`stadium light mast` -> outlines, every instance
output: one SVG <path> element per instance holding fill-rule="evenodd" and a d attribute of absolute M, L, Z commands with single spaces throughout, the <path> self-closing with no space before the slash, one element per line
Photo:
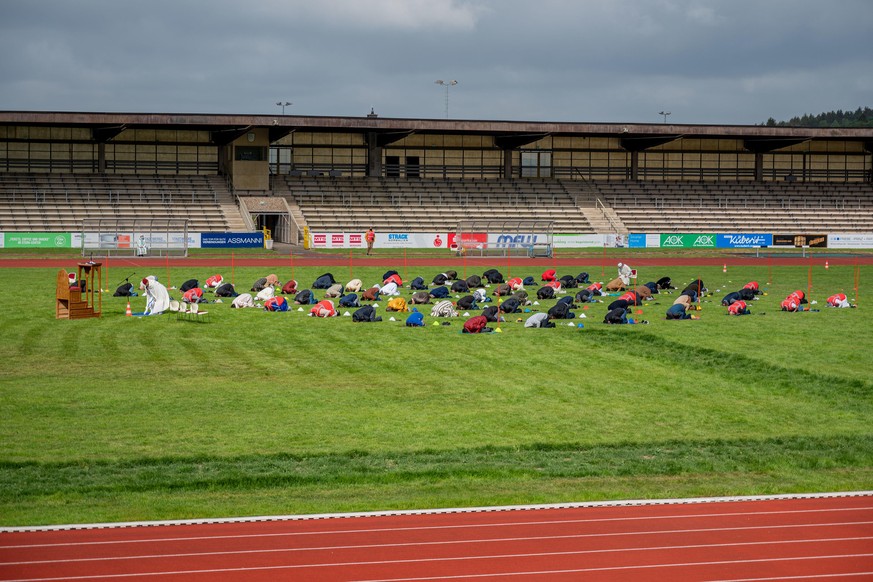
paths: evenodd
<path fill-rule="evenodd" d="M 445 87 L 445 116 L 447 120 L 449 116 L 449 88 L 458 84 L 458 80 L 453 80 L 445 81 L 440 79 L 435 81 L 435 84 Z"/>
<path fill-rule="evenodd" d="M 276 105 L 281 107 L 282 109 L 282 115 L 286 114 L 285 113 L 285 106 L 289 106 L 294 104 L 288 101 L 281 102 L 283 101 L 278 101 L 280 102 L 276 102 Z"/>
<path fill-rule="evenodd" d="M 671 113 L 671 112 L 662 110 L 658 113 L 664 117 L 664 121 L 663 121 L 666 125 L 667 121 L 667 117 L 672 114 Z"/>

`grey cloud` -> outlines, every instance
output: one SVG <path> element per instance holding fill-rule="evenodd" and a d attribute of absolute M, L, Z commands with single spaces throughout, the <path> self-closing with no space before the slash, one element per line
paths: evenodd
<path fill-rule="evenodd" d="M 0 107 L 6 109 L 274 113 L 277 99 L 295 102 L 289 113 L 320 115 L 363 115 L 372 107 L 386 117 L 443 117 L 445 92 L 432 81 L 452 77 L 461 82 L 450 90 L 450 114 L 460 118 L 652 122 L 663 107 L 673 110 L 671 121 L 693 123 L 758 123 L 771 116 L 781 119 L 808 112 L 870 105 L 873 43 L 869 30 L 873 17 L 873 3 L 864 0 L 812 1 L 574 0 L 389 0 L 263 1 L 246 5 L 228 0 L 125 2 L 105 0 L 30 0 L 7 5 L 0 27 Z"/>

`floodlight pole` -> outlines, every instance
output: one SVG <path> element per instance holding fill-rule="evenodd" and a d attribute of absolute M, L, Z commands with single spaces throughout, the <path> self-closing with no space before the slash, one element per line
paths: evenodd
<path fill-rule="evenodd" d="M 449 88 L 458 84 L 458 80 L 453 80 L 445 81 L 440 79 L 435 81 L 435 84 L 445 87 L 445 116 L 447 120 L 449 117 Z"/>
<path fill-rule="evenodd" d="M 662 110 L 658 113 L 664 117 L 664 121 L 663 121 L 666 125 L 667 121 L 667 117 L 672 114 L 671 113 L 671 112 Z"/>
<path fill-rule="evenodd" d="M 280 102 L 276 102 L 276 105 L 281 107 L 282 109 L 282 115 L 286 114 L 285 113 L 285 106 L 289 106 L 294 104 L 288 101 L 278 101 Z"/>

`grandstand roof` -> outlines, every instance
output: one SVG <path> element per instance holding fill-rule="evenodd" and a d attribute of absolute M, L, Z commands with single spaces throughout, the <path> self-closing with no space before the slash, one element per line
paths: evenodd
<path fill-rule="evenodd" d="M 107 141 L 125 129 L 143 128 L 210 131 L 215 144 L 227 143 L 242 133 L 257 127 L 269 128 L 271 142 L 280 139 L 292 131 L 307 131 L 376 134 L 381 142 L 387 143 L 411 134 L 464 134 L 493 136 L 498 146 L 508 148 L 519 147 L 548 135 L 571 136 L 609 136 L 622 138 L 622 146 L 629 150 L 642 150 L 677 138 L 729 138 L 746 140 L 751 149 L 766 151 L 809 140 L 828 141 L 863 141 L 869 151 L 873 151 L 873 128 L 833 128 L 777 127 L 753 125 L 708 125 L 661 123 L 646 124 L 630 123 L 552 122 L 483 120 L 383 118 L 372 114 L 362 117 L 171 113 L 46 112 L 27 111 L 0 111 L 0 125 L 68 127 L 86 127 L 92 129 L 95 141 Z"/>

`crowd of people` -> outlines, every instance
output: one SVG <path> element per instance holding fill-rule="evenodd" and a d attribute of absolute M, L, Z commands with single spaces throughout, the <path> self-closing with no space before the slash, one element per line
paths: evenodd
<path fill-rule="evenodd" d="M 443 320 L 464 317 L 462 333 L 487 333 L 496 330 L 488 324 L 514 321 L 528 328 L 552 328 L 564 321 L 570 326 L 585 327 L 571 320 L 588 318 L 584 312 L 590 303 L 607 303 L 603 323 L 611 325 L 650 323 L 634 316 L 634 310 L 650 302 L 656 305 L 661 294 L 678 294 L 665 311 L 664 320 L 700 320 L 701 299 L 711 294 L 701 279 L 695 279 L 679 290 L 669 276 L 637 285 L 637 271 L 619 261 L 617 276 L 607 283 L 589 281 L 589 273 L 559 276 L 555 269 L 544 270 L 538 280 L 533 276 L 505 278 L 499 270 L 493 269 L 464 278 L 455 271 L 438 272 L 428 285 L 420 275 L 406 285 L 396 270 L 384 272 L 380 283 L 366 287 L 361 279 L 351 279 L 343 285 L 330 272 L 318 276 L 308 288 L 300 288 L 293 278 L 283 284 L 275 273 L 255 280 L 248 292 L 240 293 L 218 273 L 208 277 L 202 286 L 196 278 L 185 281 L 179 288 L 183 303 L 209 302 L 207 292 L 218 302 L 229 298 L 233 309 L 257 308 L 273 312 L 289 311 L 295 306 L 312 317 L 325 318 L 350 315 L 353 322 L 381 322 L 383 318 L 376 309 L 384 302 L 384 314 L 394 321 L 400 316 L 408 327 L 425 327 L 425 312 L 418 307 L 430 305 L 430 317 Z M 728 316 L 750 315 L 752 303 L 763 294 L 757 281 L 751 281 L 722 297 L 721 304 Z M 169 309 L 171 299 L 168 290 L 153 275 L 143 279 L 140 286 L 147 299 L 144 315 L 157 315 Z M 812 311 L 803 290 L 795 290 L 780 305 L 782 311 Z M 844 308 L 856 307 L 843 292 L 827 298 L 827 307 Z M 558 299 L 548 307 L 539 303 Z"/>

